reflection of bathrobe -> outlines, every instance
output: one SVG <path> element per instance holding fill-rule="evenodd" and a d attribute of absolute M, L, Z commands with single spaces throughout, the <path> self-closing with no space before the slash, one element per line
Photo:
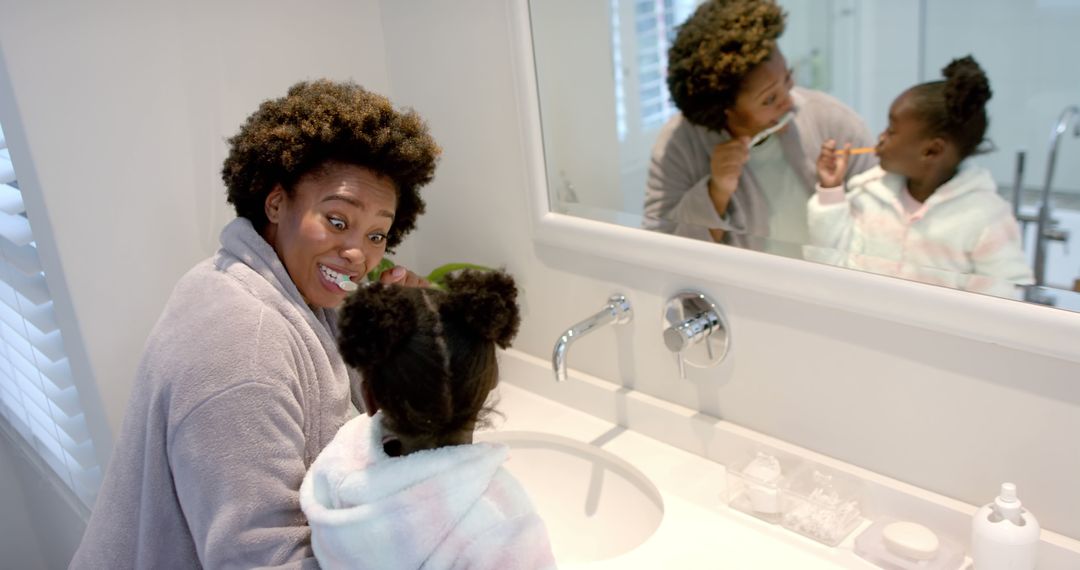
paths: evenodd
<path fill-rule="evenodd" d="M 763 239 L 770 236 L 770 206 L 759 181 L 749 167 L 743 169 L 738 185 L 723 216 L 717 213 L 708 194 L 711 153 L 716 145 L 730 140 L 730 135 L 693 124 L 677 113 L 662 129 L 653 148 L 644 206 L 644 228 L 712 242 L 708 228 L 726 230 L 725 243 L 758 250 L 766 248 Z M 860 117 L 838 100 L 824 93 L 796 87 L 791 94 L 797 112 L 790 125 L 778 135 L 786 161 L 801 181 L 807 200 L 813 194 L 817 162 L 822 144 L 831 138 L 858 146 L 873 146 L 874 139 Z M 857 173 L 867 170 L 877 162 L 873 155 L 860 155 L 852 161 L 848 172 Z"/>
<path fill-rule="evenodd" d="M 977 291 L 1008 293 L 1015 284 L 1031 284 L 1033 275 L 1020 246 L 1019 228 L 1010 207 L 996 192 L 996 185 L 988 169 L 965 164 L 954 177 L 935 191 L 920 208 L 910 214 L 905 211 L 900 197 L 906 186 L 905 178 L 877 167 L 851 179 L 846 197 L 841 189 L 820 189 L 808 204 L 808 219 L 813 245 L 837 251 L 836 263 L 843 266 Z"/>
<path fill-rule="evenodd" d="M 301 486 L 301 505 L 311 526 L 313 549 L 322 568 L 425 569 L 458 568 L 481 569 L 530 569 L 555 567 L 546 530 L 521 486 L 501 465 L 509 455 L 505 445 L 480 443 L 425 450 L 398 457 L 388 457 L 383 449 L 382 413 L 373 417 L 361 416 L 346 423 L 312 465 Z"/>

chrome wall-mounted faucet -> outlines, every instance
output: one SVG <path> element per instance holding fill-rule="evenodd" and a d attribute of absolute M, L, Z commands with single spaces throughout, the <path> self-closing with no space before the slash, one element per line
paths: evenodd
<path fill-rule="evenodd" d="M 1036 286 L 1046 285 L 1046 249 L 1048 240 L 1065 241 L 1070 237 L 1068 232 L 1055 227 L 1056 221 L 1051 219 L 1050 193 L 1054 174 L 1060 137 L 1068 130 L 1070 122 L 1076 123 L 1073 130 L 1074 136 L 1080 137 L 1080 111 L 1080 107 L 1070 105 L 1064 109 L 1051 131 L 1049 153 L 1045 181 L 1040 200 L 1035 238 L 1035 245 L 1034 274 Z"/>
<path fill-rule="evenodd" d="M 680 378 L 686 380 L 685 363 L 704 368 L 716 365 L 726 356 L 730 345 L 730 329 L 722 314 L 714 302 L 703 294 L 691 291 L 685 291 L 677 294 L 668 301 L 663 315 L 664 325 L 663 338 L 666 346 L 675 356 Z"/>
<path fill-rule="evenodd" d="M 632 307 L 624 295 L 617 294 L 610 297 L 607 304 L 597 313 L 571 327 L 562 334 L 555 344 L 552 357 L 552 365 L 557 381 L 561 382 L 567 380 L 567 367 L 566 360 L 567 352 L 571 344 L 580 337 L 597 328 L 609 324 L 624 324 L 630 322 L 633 316 Z"/>

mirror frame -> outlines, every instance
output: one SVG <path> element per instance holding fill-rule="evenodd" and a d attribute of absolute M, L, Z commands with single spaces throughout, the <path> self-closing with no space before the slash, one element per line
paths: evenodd
<path fill-rule="evenodd" d="M 1080 363 L 1080 313 L 1018 301 L 761 253 L 551 212 L 546 170 L 529 6 L 529 0 L 510 0 L 510 29 L 515 47 L 515 83 L 521 120 L 533 241 L 551 246 L 621 261 L 643 269 L 665 271 L 691 279 L 727 284 L 839 310 L 858 313 L 885 320 L 1042 355 Z M 784 286 L 790 283 L 799 283 L 797 290 Z"/>

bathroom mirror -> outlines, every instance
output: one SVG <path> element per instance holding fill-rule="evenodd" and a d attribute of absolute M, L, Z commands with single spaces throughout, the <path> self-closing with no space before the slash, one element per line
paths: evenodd
<path fill-rule="evenodd" d="M 941 70 L 951 59 L 972 53 L 986 71 L 994 94 L 987 108 L 991 123 L 987 135 L 996 150 L 969 159 L 990 171 L 1003 199 L 1012 204 L 1021 228 L 1025 260 L 1039 278 L 1036 286 L 1020 286 L 1005 280 L 979 279 L 934 270 L 932 279 L 917 271 L 891 275 L 1070 310 L 1080 310 L 1080 234 L 1080 159 L 1080 139 L 1073 135 L 1080 116 L 1070 118 L 1058 141 L 1056 169 L 1047 185 L 1052 131 L 1069 105 L 1080 105 L 1080 84 L 1062 70 L 1068 56 L 1080 50 L 1080 37 L 1071 31 L 1080 26 L 1080 0 L 955 0 L 947 3 L 922 0 L 778 0 L 787 14 L 787 26 L 778 43 L 797 85 L 831 94 L 859 114 L 875 136 L 885 128 L 890 102 L 910 86 L 941 78 Z M 550 211 L 635 228 L 655 227 L 643 214 L 650 157 L 660 129 L 677 111 L 666 89 L 667 50 L 680 23 L 695 10 L 701 0 L 529 0 L 528 9 Z M 809 261 L 841 265 L 835 253 L 803 243 L 751 234 L 730 242 L 745 249 Z M 1036 223 L 1041 196 L 1047 187 L 1050 195 L 1043 254 L 1037 255 Z M 1019 178 L 1017 167 L 1019 152 L 1024 152 L 1024 168 Z M 687 249 L 700 247 L 689 238 L 680 238 Z"/>

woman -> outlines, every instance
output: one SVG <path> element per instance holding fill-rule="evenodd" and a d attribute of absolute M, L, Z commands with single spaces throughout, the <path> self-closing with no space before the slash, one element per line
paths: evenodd
<path fill-rule="evenodd" d="M 193 268 L 180 280 L 147 343 L 125 420 L 96 506 L 72 568 L 317 567 L 310 546 L 310 532 L 299 505 L 299 488 L 308 466 L 350 416 L 350 374 L 335 345 L 336 311 L 351 288 L 412 230 L 424 206 L 417 190 L 431 180 L 439 149 L 416 113 L 395 111 L 389 101 L 354 84 L 318 81 L 295 84 L 284 98 L 264 102 L 232 139 L 222 175 L 238 217 L 223 229 L 219 253 Z M 382 275 L 382 281 L 422 286 L 424 282 L 402 269 Z"/>
<path fill-rule="evenodd" d="M 816 177 L 816 159 L 822 144 L 829 139 L 849 141 L 858 146 L 872 146 L 873 137 L 855 112 L 825 93 L 793 87 L 792 73 L 776 42 L 785 27 L 785 13 L 773 0 L 707 0 L 680 28 L 669 53 L 668 86 L 679 112 L 664 126 L 654 146 L 644 210 L 647 228 L 699 239 L 760 248 L 760 238 L 768 238 L 769 250 L 782 243 L 807 244 L 806 203 L 813 193 Z M 793 118 L 784 129 L 750 149 L 751 138 L 777 124 L 793 110 Z M 873 167 L 874 157 L 865 154 L 852 162 L 852 174 Z"/>

